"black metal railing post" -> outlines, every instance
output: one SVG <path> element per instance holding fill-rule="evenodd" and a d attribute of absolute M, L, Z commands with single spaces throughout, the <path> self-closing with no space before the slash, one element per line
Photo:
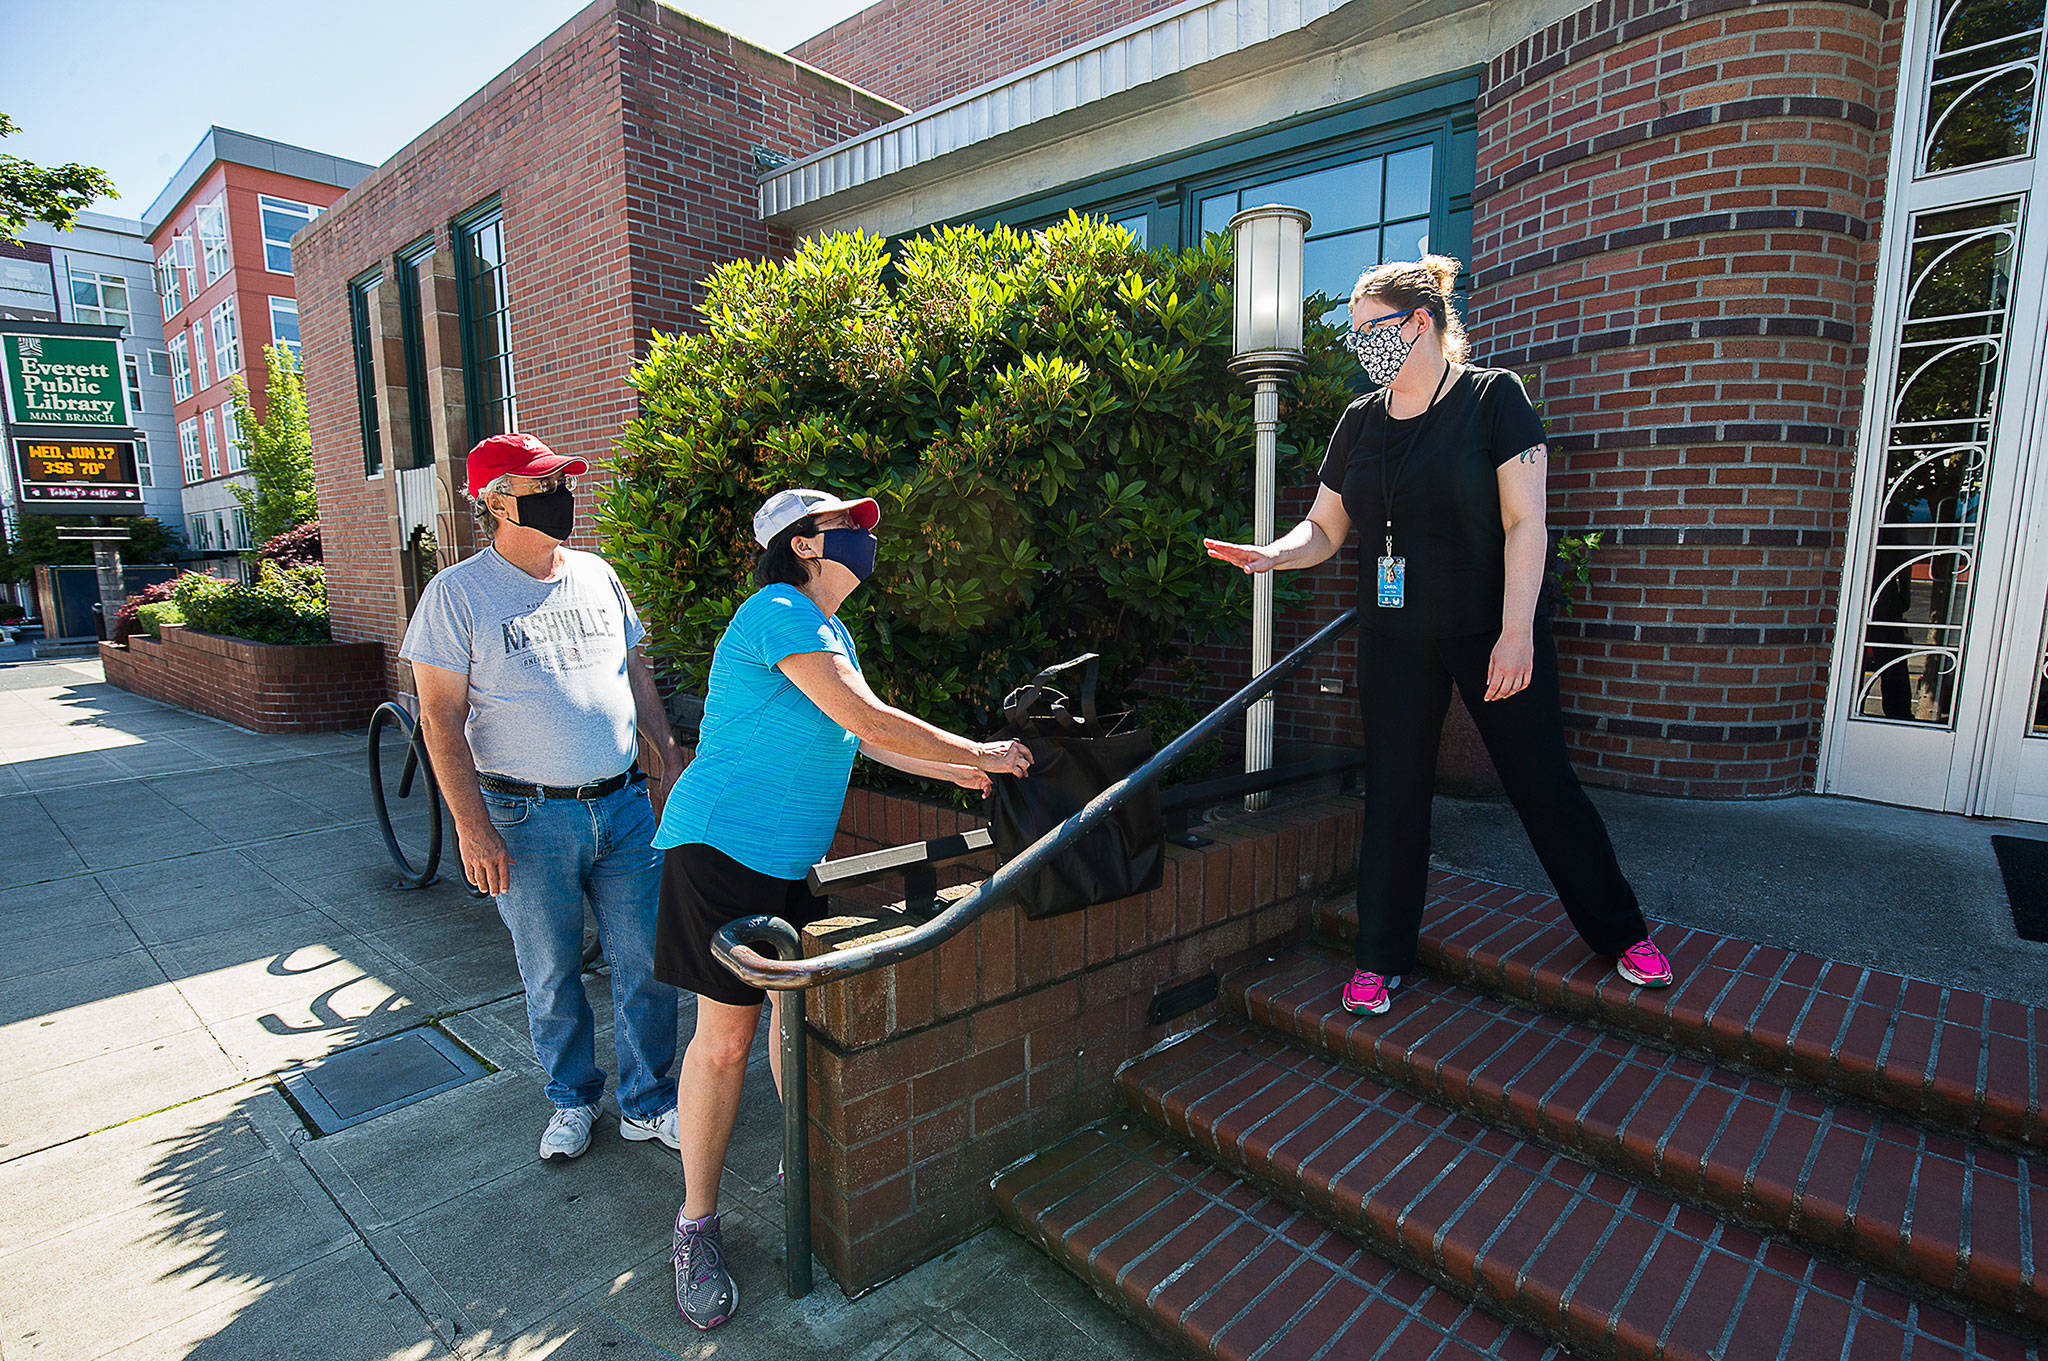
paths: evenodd
<path fill-rule="evenodd" d="M 781 997 L 775 1009 L 782 1019 L 776 1041 L 780 1045 L 783 1124 L 783 1199 L 787 1290 L 791 1299 L 805 1298 L 813 1284 L 809 1199 L 806 1015 L 806 993 L 794 988 Z M 734 925 L 746 927 L 742 938 L 751 945 L 771 947 L 780 959 L 801 958 L 801 940 L 794 926 L 779 918 L 756 916 Z"/>

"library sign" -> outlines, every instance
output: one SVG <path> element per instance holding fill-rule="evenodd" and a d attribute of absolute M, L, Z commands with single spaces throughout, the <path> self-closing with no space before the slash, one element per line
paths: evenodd
<path fill-rule="evenodd" d="M 91 441 L 16 437 L 13 441 L 14 471 L 22 511 L 49 513 L 135 514 L 144 511 L 143 491 L 138 480 L 137 447 L 134 440 Z"/>
<path fill-rule="evenodd" d="M 5 371 L 5 389 L 9 421 L 15 426 L 130 427 L 121 350 L 118 339 L 37 334 L 0 334 L 0 365 Z"/>

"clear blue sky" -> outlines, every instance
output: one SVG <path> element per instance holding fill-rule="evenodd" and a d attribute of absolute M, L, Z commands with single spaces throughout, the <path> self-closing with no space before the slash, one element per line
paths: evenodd
<path fill-rule="evenodd" d="M 376 165 L 453 108 L 583 7 L 583 0 L 215 0 L 194 6 L 165 0 L 0 0 L 0 106 L 22 130 L 0 142 L 0 151 L 46 165 L 78 161 L 109 172 L 121 197 L 95 205 L 96 210 L 138 219 L 212 123 Z M 868 0 L 682 0 L 676 7 L 778 52 L 866 7 Z"/>

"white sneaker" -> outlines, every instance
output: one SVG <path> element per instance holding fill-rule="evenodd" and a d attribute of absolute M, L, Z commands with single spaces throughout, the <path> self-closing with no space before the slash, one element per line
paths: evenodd
<path fill-rule="evenodd" d="M 558 1108 L 551 1117 L 539 1143 L 539 1158 L 544 1161 L 567 1160 L 581 1156 L 587 1149 L 593 1124 L 598 1112 L 595 1104 L 570 1108 Z"/>
<path fill-rule="evenodd" d="M 619 1124 L 620 1137 L 629 1141 L 659 1140 L 672 1150 L 680 1151 L 677 1109 L 672 1107 L 660 1115 L 649 1120 L 641 1120 L 621 1113 Z"/>

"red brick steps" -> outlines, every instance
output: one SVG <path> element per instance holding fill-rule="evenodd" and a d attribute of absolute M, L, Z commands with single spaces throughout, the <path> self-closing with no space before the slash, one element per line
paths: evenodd
<path fill-rule="evenodd" d="M 998 1176 L 993 1184 L 998 1207 L 1009 1223 L 1138 1320 L 1190 1355 L 1229 1361 L 1361 1361 L 1365 1358 L 1429 1358 L 1433 1361 L 1555 1361 L 1564 1354 L 1535 1337 L 1502 1324 L 1411 1272 L 1388 1264 L 1346 1238 L 1148 1133 L 1113 1121 L 1078 1133 Z"/>
<path fill-rule="evenodd" d="M 2038 1056 L 2048 1034 L 2036 1009 L 1885 972 L 1682 928 L 1661 928 L 1657 936 L 1678 977 L 1669 990 L 1637 990 L 1613 973 L 1610 962 L 1589 954 L 1553 897 L 1436 872 L 1424 918 L 1421 954 L 1426 970 L 1762 1072 L 1778 1073 L 1964 1133 L 2035 1149 L 2048 1148 Z M 1356 927 L 1350 902 L 1329 902 L 1319 908 L 1316 925 L 1322 938 L 1348 946 Z"/>
<path fill-rule="evenodd" d="M 1553 899 L 1439 874 L 1423 940 L 1424 968 L 1385 1018 L 1350 1018 L 1337 1004 L 1348 958 L 1308 944 L 1223 980 L 1224 1018 L 1125 1067 L 1117 1085 L 1135 1120 L 1102 1124 L 1002 1173 L 994 1187 L 1004 1218 L 1189 1355 L 1230 1358 L 1572 1355 L 1588 1361 L 1843 1361 L 2039 1358 L 2048 1335 L 2048 1285 L 2036 1279 L 2036 1242 L 2048 1228 L 2036 1036 L 2048 1037 L 2033 1008 L 1675 927 L 1658 933 L 1680 976 L 1667 992 L 1630 988 L 1582 947 Z M 1349 904 L 1327 904 L 1315 915 L 1324 942 L 1349 941 Z"/>
<path fill-rule="evenodd" d="M 1227 1171 L 1256 1182 L 1378 1253 L 1520 1324 L 1560 1339 L 1575 1355 L 1635 1361 L 1834 1356 L 1850 1331 L 1863 1345 L 1852 1355 L 1897 1358 L 2024 1356 L 2020 1341 L 1829 1265 L 1793 1247 L 1689 1208 L 1659 1193 L 1338 1067 L 1325 1057 L 1240 1025 L 1220 1022 L 1125 1068 L 1119 1082 L 1125 1102 Z"/>
<path fill-rule="evenodd" d="M 1396 1009 L 1386 1017 L 1353 1018 L 1339 1006 L 1339 991 L 1352 966 L 1347 958 L 1303 950 L 1228 980 L 1224 1001 L 1233 1011 L 1388 1083 L 1665 1191 L 1904 1278 L 1923 1290 L 2048 1325 L 2048 1282 L 2037 1278 L 2034 1243 L 2048 1237 L 2048 1170 L 2032 1159 L 1942 1136 L 1765 1078 L 1746 1075 L 1425 976 L 1398 991 Z"/>

